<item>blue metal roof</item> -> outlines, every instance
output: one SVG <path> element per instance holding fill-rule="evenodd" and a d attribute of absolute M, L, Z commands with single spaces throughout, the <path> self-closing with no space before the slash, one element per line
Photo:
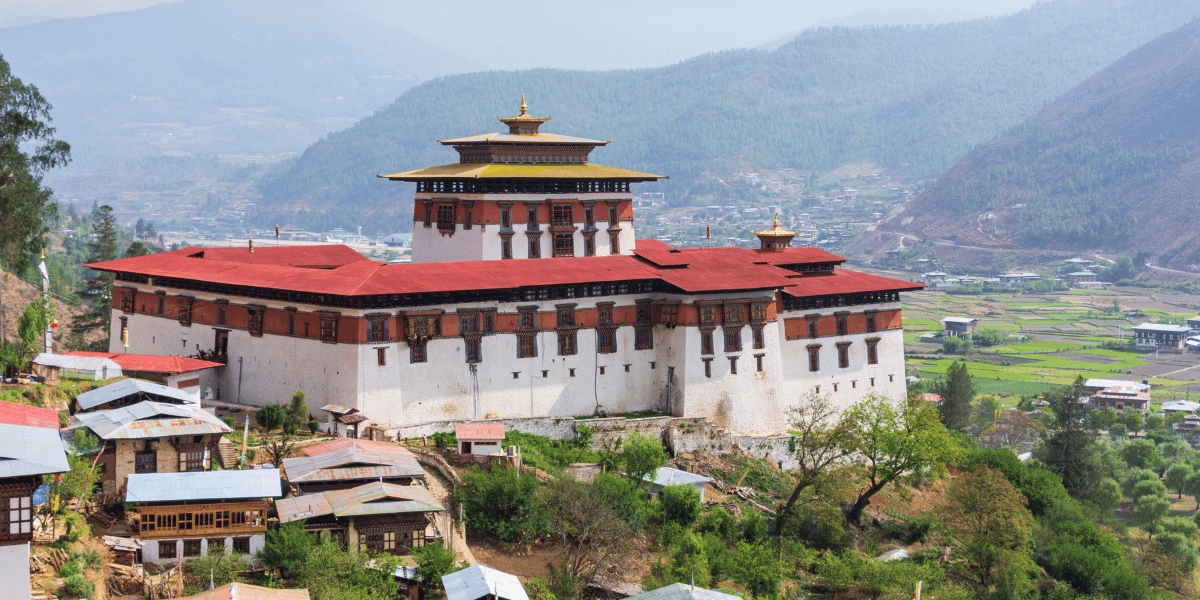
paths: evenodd
<path fill-rule="evenodd" d="M 240 470 L 129 474 L 125 502 L 135 503 L 158 502 L 176 502 L 198 500 L 219 500 L 275 498 L 282 496 L 280 474 L 277 469 Z"/>
<path fill-rule="evenodd" d="M 58 430 L 48 428 L 5 424 L 0 424 L 0 478 L 57 473 L 65 472 L 70 470 Z"/>
<path fill-rule="evenodd" d="M 87 410 L 123 398 L 141 393 L 177 400 L 185 404 L 196 405 L 198 404 L 192 396 L 182 390 L 137 379 L 127 379 L 80 394 L 76 399 L 83 410 Z"/>
<path fill-rule="evenodd" d="M 87 427 L 103 440 L 118 439 L 140 439 L 195 435 L 222 434 L 233 430 L 223 422 L 194 404 L 178 405 L 145 401 L 125 407 L 88 413 L 77 413 L 71 420 Z"/>
<path fill-rule="evenodd" d="M 448 600 L 477 600 L 490 594 L 505 600 L 529 600 L 526 592 L 516 576 L 477 564 L 462 570 L 442 576 L 442 580 Z"/>

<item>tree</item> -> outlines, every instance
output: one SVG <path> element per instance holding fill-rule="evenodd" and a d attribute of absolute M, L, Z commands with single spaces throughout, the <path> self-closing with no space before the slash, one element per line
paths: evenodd
<path fill-rule="evenodd" d="M 776 552 L 762 545 L 739 541 L 729 552 L 729 570 L 733 580 L 747 588 L 754 597 L 774 597 L 779 595 L 780 589 L 779 583 L 784 575 Z"/>
<path fill-rule="evenodd" d="M 1192 467 L 1185 463 L 1175 463 L 1166 469 L 1164 476 L 1164 481 L 1169 489 L 1173 489 L 1177 491 L 1177 498 L 1181 498 L 1185 489 L 1188 478 L 1194 474 Z"/>
<path fill-rule="evenodd" d="M 1140 412 L 1139 411 L 1130 409 L 1131 410 L 1125 410 L 1121 416 L 1122 421 L 1130 432 L 1136 437 L 1138 432 L 1142 429 L 1144 421 Z"/>
<path fill-rule="evenodd" d="M 519 477 L 515 469 L 478 470 L 472 469 L 462 474 L 462 483 L 454 491 L 454 499 L 463 506 L 466 524 L 490 533 L 505 542 L 529 541 L 548 532 L 545 510 L 538 493 L 538 480 L 534 477 Z"/>
<path fill-rule="evenodd" d="M 68 442 L 72 451 L 67 453 L 67 459 L 70 470 L 62 474 L 56 488 L 63 507 L 72 499 L 77 498 L 87 499 L 99 480 L 98 473 L 94 473 L 92 467 L 93 461 L 90 457 L 100 445 L 99 439 L 87 427 L 81 427 L 76 429 Z M 42 482 L 55 487 L 55 475 L 45 475 Z M 97 466 L 98 470 L 103 466 Z"/>
<path fill-rule="evenodd" d="M 962 450 L 946 430 L 935 410 L 922 404 L 906 403 L 896 406 L 891 400 L 871 394 L 847 411 L 857 431 L 852 449 L 862 458 L 866 484 L 847 513 L 847 521 L 856 523 L 872 497 L 890 483 L 904 475 L 921 475 L 931 469 L 944 469 L 947 464 L 955 464 L 962 456 Z"/>
<path fill-rule="evenodd" d="M 1144 439 L 1135 439 L 1126 444 L 1119 452 L 1119 456 L 1130 467 L 1134 468 L 1153 469 L 1158 467 L 1161 459 L 1156 446 L 1151 441 Z"/>
<path fill-rule="evenodd" d="M 326 540 L 311 547 L 304 559 L 301 569 L 297 574 L 297 586 L 308 590 L 313 600 L 395 600 L 397 593 L 397 585 L 393 574 L 400 561 L 393 555 L 366 551 L 350 552 L 342 545 L 331 540 Z"/>
<path fill-rule="evenodd" d="M 806 489 L 819 485 L 840 466 L 840 461 L 853 449 L 854 435 L 854 423 L 834 406 L 828 397 L 813 392 L 800 405 L 789 410 L 789 426 L 793 436 L 794 451 L 792 455 L 797 464 L 793 470 L 798 481 L 786 503 L 779 509 L 774 528 L 774 535 L 781 535 L 787 521 L 794 512 L 796 504 Z"/>
<path fill-rule="evenodd" d="M 1015 452 L 1022 451 L 1038 439 L 1043 429 L 1038 420 L 1019 410 L 1002 410 L 991 426 L 980 433 L 977 438 L 979 445 L 986 448 L 1007 448 Z"/>
<path fill-rule="evenodd" d="M 1095 491 L 1091 498 L 1098 508 L 1106 513 L 1111 513 L 1120 504 L 1121 496 L 1121 491 L 1118 483 L 1113 479 L 1109 478 L 1105 478 L 1096 487 Z"/>
<path fill-rule="evenodd" d="M 86 312 L 75 319 L 73 327 L 76 332 L 84 333 L 101 329 L 107 330 L 111 320 L 113 273 L 93 270 L 89 269 L 77 293 L 87 306 Z M 93 216 L 92 225 L 92 237 L 88 246 L 88 263 L 94 263 L 115 260 L 118 256 L 118 237 L 115 225 L 115 218 L 110 206 L 104 205 L 99 207 Z"/>
<path fill-rule="evenodd" d="M 257 559 L 265 565 L 274 568 L 282 577 L 293 577 L 299 574 L 309 554 L 318 543 L 316 536 L 305 531 L 304 520 L 281 524 L 277 529 L 267 531 L 264 547 L 257 552 Z"/>
<path fill-rule="evenodd" d="M 1197 503 L 1197 511 L 1200 511 L 1200 472 L 1195 472 L 1185 480 L 1184 492 L 1193 497 Z"/>
<path fill-rule="evenodd" d="M 691 527 L 698 517 L 700 510 L 700 492 L 690 485 L 671 485 L 663 488 L 660 499 L 664 521 L 677 523 L 686 529 Z"/>
<path fill-rule="evenodd" d="M 667 454 L 660 441 L 647 435 L 636 432 L 625 438 L 620 454 L 626 475 L 636 484 L 640 486 L 644 484 L 647 477 L 651 477 L 667 460 Z"/>
<path fill-rule="evenodd" d="M 423 545 L 413 550 L 411 554 L 416 562 L 417 573 L 423 578 L 421 585 L 427 590 L 442 589 L 442 576 L 471 566 L 465 561 L 456 565 L 457 557 L 453 551 L 440 542 L 436 542 Z"/>
<path fill-rule="evenodd" d="M 296 391 L 293 395 L 290 403 L 286 411 L 287 420 L 298 425 L 305 424 L 308 420 L 308 410 L 305 401 L 305 395 L 303 391 Z"/>
<path fill-rule="evenodd" d="M 1149 494 L 1137 498 L 1135 505 L 1135 513 L 1139 524 L 1148 535 L 1148 539 L 1153 536 L 1156 528 L 1167 515 L 1170 509 L 1170 501 L 1164 496 Z"/>
<path fill-rule="evenodd" d="M 287 420 L 287 413 L 283 406 L 278 404 L 272 404 L 258 409 L 255 413 L 255 421 L 267 433 L 282 426 Z"/>
<path fill-rule="evenodd" d="M 543 490 L 542 499 L 549 528 L 558 538 L 561 545 L 565 572 L 577 582 L 589 583 L 601 568 L 616 568 L 619 572 L 629 566 L 635 554 L 634 533 L 625 521 L 613 508 L 618 500 L 612 487 L 585 483 L 570 477 L 560 477 L 548 483 Z"/>
<path fill-rule="evenodd" d="M 1155 413 L 1153 413 L 1145 417 L 1145 427 L 1148 432 L 1158 431 L 1162 428 L 1165 422 L 1165 418 Z"/>
<path fill-rule="evenodd" d="M 942 421 L 948 430 L 964 430 L 971 425 L 971 407 L 976 391 L 967 369 L 966 363 L 954 361 L 948 368 L 945 379 L 939 390 L 942 400 L 939 410 L 942 416 Z"/>
<path fill-rule="evenodd" d="M 148 255 L 153 253 L 152 250 L 143 243 L 139 241 L 135 241 L 129 245 L 126 249 L 124 257 L 129 258 Z"/>
<path fill-rule="evenodd" d="M 211 580 L 217 586 L 222 586 L 235 581 L 239 581 L 249 570 L 250 564 L 239 554 L 226 555 L 223 551 L 216 551 L 211 545 L 208 554 L 202 557 L 194 558 L 185 563 L 185 570 L 194 578 L 206 581 Z"/>
<path fill-rule="evenodd" d="M 948 490 L 946 519 L 953 532 L 964 544 L 962 551 L 972 565 L 981 586 L 988 586 L 993 582 L 996 568 L 1008 558 L 1023 556 L 1031 550 L 1033 518 L 1028 509 L 1026 497 L 1009 482 L 1001 472 L 992 469 L 985 464 L 981 464 L 970 471 L 959 476 Z"/>
<path fill-rule="evenodd" d="M 1169 589 L 1188 597 L 1194 597 L 1194 588 L 1193 575 L 1197 562 L 1197 548 L 1188 536 L 1178 533 L 1168 532 L 1160 535 L 1145 546 L 1139 558 L 1149 583 L 1154 587 Z"/>
<path fill-rule="evenodd" d="M 42 351 L 43 347 L 44 334 L 53 318 L 53 305 L 46 305 L 44 296 L 31 302 L 23 311 L 18 321 L 18 335 L 20 342 L 13 352 L 0 354 L 0 375 L 4 372 L 4 364 L 10 365 L 16 370 L 21 371 L 25 370 L 33 358 Z"/>
<path fill-rule="evenodd" d="M 1036 457 L 1044 463 L 1049 470 L 1062 478 L 1063 484 L 1071 495 L 1078 498 L 1088 496 L 1096 483 L 1103 478 L 1103 468 L 1101 464 L 1098 444 L 1088 416 L 1088 408 L 1079 398 L 1087 396 L 1083 378 L 1078 376 L 1073 385 L 1064 387 L 1057 393 L 1048 395 L 1053 415 L 1052 428 L 1047 431 L 1048 436 L 1035 451 Z"/>
<path fill-rule="evenodd" d="M 9 64 L 0 56 L 0 216 L 0 269 L 22 274 L 32 266 L 34 260 L 46 247 L 47 224 L 55 213 L 55 206 L 51 201 L 52 191 L 42 185 L 43 176 L 48 169 L 64 165 L 69 161 L 70 145 L 54 138 L 55 129 L 49 125 L 51 107 L 35 86 L 25 84 L 11 73 Z M 0 340 L 8 338 L 3 324 L 7 321 L 3 303 L 5 275 L 0 272 Z"/>

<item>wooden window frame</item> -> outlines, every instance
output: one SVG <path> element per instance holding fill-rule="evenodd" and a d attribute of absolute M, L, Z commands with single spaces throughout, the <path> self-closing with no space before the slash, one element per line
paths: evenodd
<path fill-rule="evenodd" d="M 286 322 L 286 335 L 295 335 L 295 329 L 297 309 L 293 307 L 289 307 L 285 309 L 287 321 Z"/>
<path fill-rule="evenodd" d="M 569 356 L 577 354 L 577 338 L 575 329 L 568 331 L 558 331 L 558 356 Z"/>
<path fill-rule="evenodd" d="M 610 242 L 610 255 L 618 255 L 621 253 L 620 246 L 620 236 L 619 232 L 609 232 Z"/>
<path fill-rule="evenodd" d="M 456 229 L 457 221 L 457 207 L 454 203 L 439 202 L 436 206 L 436 226 L 439 232 L 452 232 Z"/>
<path fill-rule="evenodd" d="M 836 332 L 836 336 L 844 336 L 849 334 L 848 325 L 848 314 L 835 314 Z"/>
<path fill-rule="evenodd" d="M 872 365 L 878 364 L 878 350 L 877 348 L 878 344 L 881 340 L 881 338 L 869 338 L 865 340 L 867 347 L 867 364 Z"/>
<path fill-rule="evenodd" d="M 584 256 L 596 256 L 595 236 L 594 232 L 584 232 Z"/>
<path fill-rule="evenodd" d="M 518 306 L 518 329 L 527 330 L 534 330 L 538 329 L 538 306 Z"/>
<path fill-rule="evenodd" d="M 377 360 L 377 366 L 386 366 L 386 348 L 380 347 L 376 348 Z"/>
<path fill-rule="evenodd" d="M 217 326 L 228 326 L 228 300 L 216 300 L 217 310 Z"/>
<path fill-rule="evenodd" d="M 572 233 L 554 233 L 552 238 L 553 244 L 552 255 L 555 257 L 575 257 L 574 246 L 574 237 Z"/>
<path fill-rule="evenodd" d="M 865 311 L 866 331 L 868 333 L 876 333 L 878 330 L 877 315 L 877 311 Z"/>
<path fill-rule="evenodd" d="M 838 360 L 839 368 L 846 369 L 850 367 L 849 348 L 852 342 L 841 342 L 836 345 L 838 352 Z"/>
<path fill-rule="evenodd" d="M 753 349 L 759 350 L 765 348 L 765 342 L 764 325 L 761 324 L 751 326 L 752 334 L 752 341 Z"/>
<path fill-rule="evenodd" d="M 555 202 L 551 204 L 551 226 L 556 227 L 574 227 L 573 207 L 571 204 Z"/>
<path fill-rule="evenodd" d="M 318 313 L 320 321 L 320 338 L 323 343 L 329 343 L 336 344 L 338 336 L 338 327 L 339 315 L 326 313 Z"/>
<path fill-rule="evenodd" d="M 34 508 L 32 504 L 32 492 L 26 491 L 30 487 L 24 487 L 22 491 L 19 486 L 12 486 L 20 490 L 0 497 L 0 539 L 10 540 L 31 539 L 33 532 L 33 524 Z"/>
<path fill-rule="evenodd" d="M 465 361 L 469 364 L 476 364 L 482 362 L 481 347 L 481 337 L 475 336 L 470 336 L 465 338 L 465 353 L 464 351 Z"/>
<path fill-rule="evenodd" d="M 537 341 L 536 334 L 518 334 L 518 358 L 535 358 L 537 355 Z"/>
<path fill-rule="evenodd" d="M 576 327 L 576 317 L 575 312 L 576 304 L 570 304 L 568 305 L 556 305 L 556 328 Z"/>
<path fill-rule="evenodd" d="M 821 346 L 819 345 L 808 345 L 806 348 L 808 352 L 809 372 L 820 372 L 820 350 Z"/>
<path fill-rule="evenodd" d="M 540 232 L 539 214 L 538 213 L 540 206 L 539 204 L 526 204 L 526 230 L 530 232 Z"/>
<path fill-rule="evenodd" d="M 732 356 L 728 357 L 730 364 L 730 375 L 737 375 L 737 364 L 738 356 Z"/>
<path fill-rule="evenodd" d="M 194 298 L 182 296 L 178 298 L 178 320 L 181 326 L 190 327 L 192 324 L 192 315 L 194 302 Z"/>
<path fill-rule="evenodd" d="M 120 308 L 123 313 L 129 314 L 135 312 L 135 303 L 136 289 L 130 288 L 121 288 L 119 292 L 120 302 Z"/>
<path fill-rule="evenodd" d="M 739 352 L 742 350 L 741 337 L 741 327 L 728 327 L 723 329 L 724 350 L 726 353 L 735 352 Z"/>
<path fill-rule="evenodd" d="M 367 341 L 374 342 L 388 341 L 390 337 L 388 322 L 388 315 L 385 314 L 381 315 L 378 314 L 374 315 L 367 315 Z"/>
<path fill-rule="evenodd" d="M 603 302 L 601 303 L 597 303 L 597 313 L 598 325 L 603 326 L 609 326 L 614 324 L 614 319 L 613 315 L 615 303 L 613 302 Z"/>
<path fill-rule="evenodd" d="M 535 233 L 533 232 L 527 233 L 527 248 L 528 258 L 541 258 L 540 243 L 540 231 Z"/>
<path fill-rule="evenodd" d="M 134 473 L 157 473 L 157 451 L 153 450 L 147 450 L 145 451 L 136 451 L 134 458 Z"/>
<path fill-rule="evenodd" d="M 816 339 L 820 337 L 819 328 L 819 318 L 815 316 L 806 316 L 806 326 L 808 339 Z"/>
<path fill-rule="evenodd" d="M 640 326 L 635 328 L 635 350 L 650 350 L 654 348 L 653 339 L 653 329 L 649 326 Z"/>
<path fill-rule="evenodd" d="M 597 353 L 612 353 L 616 352 L 616 333 L 615 329 L 597 329 Z"/>
<path fill-rule="evenodd" d="M 701 355 L 711 355 L 715 354 L 713 340 L 713 330 L 709 329 L 700 331 L 701 341 L 700 345 Z"/>
<path fill-rule="evenodd" d="M 427 341 L 423 340 L 410 342 L 409 346 L 410 350 L 410 364 L 421 363 L 426 363 L 428 360 Z"/>
<path fill-rule="evenodd" d="M 158 559 L 176 559 L 179 557 L 178 550 L 178 540 L 161 540 L 157 542 L 158 546 Z"/>
<path fill-rule="evenodd" d="M 265 311 L 265 306 L 252 305 L 247 307 L 248 315 L 248 332 L 253 337 L 262 337 Z"/>
<path fill-rule="evenodd" d="M 183 558 L 193 558 L 201 556 L 203 549 L 202 539 L 183 539 Z"/>
<path fill-rule="evenodd" d="M 250 536 L 234 536 L 232 546 L 234 555 L 248 555 L 250 552 Z"/>
<path fill-rule="evenodd" d="M 744 323 L 744 304 L 725 304 L 723 307 L 723 317 L 725 323 L 736 324 Z"/>
<path fill-rule="evenodd" d="M 156 297 L 156 304 L 155 315 L 160 316 L 165 315 L 165 305 L 166 291 L 158 291 L 155 293 Z"/>
<path fill-rule="evenodd" d="M 699 319 L 700 324 L 705 325 L 715 325 L 717 322 L 717 306 L 713 305 L 702 305 L 698 307 Z"/>

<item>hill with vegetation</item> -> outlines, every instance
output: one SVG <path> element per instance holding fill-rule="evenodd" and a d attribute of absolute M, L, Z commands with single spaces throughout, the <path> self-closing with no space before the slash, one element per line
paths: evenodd
<path fill-rule="evenodd" d="M 962 245 L 989 247 L 1102 248 L 1133 254 L 1139 252 L 1156 255 L 1159 265 L 1194 270 L 1200 265 L 1200 220 L 1195 219 L 1195 190 L 1200 184 L 1200 113 L 1195 100 L 1200 96 L 1200 21 L 1193 21 L 1137 49 L 1078 85 L 1022 124 L 972 152 L 882 227 L 923 237 L 951 239 Z"/>
<path fill-rule="evenodd" d="M 1082 0 L 1041 3 L 1011 16 L 944 25 L 812 29 L 772 52 L 747 50 L 708 54 L 665 68 L 600 72 L 543 70 L 480 73 L 447 77 L 421 84 L 351 128 L 327 136 L 295 160 L 277 166 L 261 180 L 260 223 L 363 227 L 366 232 L 406 229 L 411 187 L 375 179 L 373 175 L 453 162 L 458 157 L 433 141 L 497 130 L 493 117 L 514 114 L 519 96 L 526 93 L 533 113 L 556 115 L 544 130 L 615 141 L 591 156 L 597 162 L 672 176 L 660 186 L 684 202 L 701 174 L 790 167 L 807 172 L 826 172 L 846 163 L 870 161 L 894 173 L 920 178 L 938 176 L 970 149 L 1013 126 L 1114 59 L 1193 17 L 1193 10 L 1165 0 L 1135 3 Z M 375 214 L 399 215 L 395 219 L 370 217 Z"/>

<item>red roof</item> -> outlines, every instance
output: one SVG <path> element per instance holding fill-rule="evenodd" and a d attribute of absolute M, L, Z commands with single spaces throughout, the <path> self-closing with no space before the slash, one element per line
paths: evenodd
<path fill-rule="evenodd" d="M 0 401 L 0 423 L 4 424 L 47 428 L 58 430 L 59 426 L 58 412 L 53 409 L 36 407 L 17 403 Z"/>
<path fill-rule="evenodd" d="M 407 294 L 513 289 L 522 287 L 644 280 L 661 280 L 690 293 L 799 287 L 800 296 L 879 290 L 921 289 L 922 285 L 842 270 L 822 275 L 801 275 L 774 265 L 840 261 L 840 257 L 813 248 L 799 248 L 773 253 L 734 248 L 674 249 L 658 241 L 638 241 L 634 256 L 575 257 L 509 260 L 392 264 L 362 259 L 350 261 L 334 268 L 308 268 L 259 261 L 257 248 L 251 263 L 247 252 L 214 255 L 214 249 L 186 248 L 174 251 L 87 265 L 99 270 L 132 273 L 153 277 L 166 277 L 254 288 L 266 288 L 344 296 Z M 272 256 L 282 262 L 285 249 L 302 253 L 327 252 L 329 261 L 343 255 L 338 246 L 274 247 Z"/>
<path fill-rule="evenodd" d="M 302 448 L 301 452 L 308 456 L 314 456 L 347 448 L 377 452 L 387 452 L 411 455 L 412 453 L 393 442 L 388 442 L 350 438 L 341 438 L 339 439 Z"/>
<path fill-rule="evenodd" d="M 142 371 L 164 373 L 182 373 L 224 366 L 220 363 L 179 356 L 149 355 L 98 352 L 78 351 L 72 351 L 64 354 L 71 356 L 93 357 L 108 358 L 115 362 L 125 371 Z"/>
<path fill-rule="evenodd" d="M 248 264 L 286 266 L 305 268 L 332 268 L 367 259 L 363 255 L 347 246 L 339 244 L 321 244 L 323 245 L 281 246 L 260 245 L 251 253 L 248 246 L 243 246 L 195 249 L 189 255 L 194 257 L 199 254 L 199 258 Z"/>
<path fill-rule="evenodd" d="M 456 438 L 463 440 L 502 440 L 504 437 L 504 430 L 505 428 L 503 423 L 464 423 L 455 425 L 455 430 Z"/>

